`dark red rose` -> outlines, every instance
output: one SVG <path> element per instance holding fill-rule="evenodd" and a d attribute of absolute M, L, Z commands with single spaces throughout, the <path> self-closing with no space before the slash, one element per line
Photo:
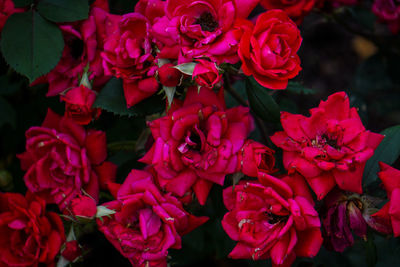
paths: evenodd
<path fill-rule="evenodd" d="M 159 68 L 158 73 L 159 80 L 162 85 L 169 87 L 173 87 L 177 86 L 180 82 L 182 75 L 180 71 L 178 69 L 174 68 L 174 64 L 168 63 L 163 65 L 163 66 Z"/>
<path fill-rule="evenodd" d="M 62 256 L 69 261 L 72 262 L 82 255 L 82 250 L 77 240 L 71 240 L 73 241 L 66 242 L 64 250 L 61 253 Z"/>
<path fill-rule="evenodd" d="M 54 260 L 65 240 L 64 227 L 59 215 L 53 212 L 46 212 L 46 202 L 42 199 L 38 198 L 33 195 L 28 195 L 26 198 L 22 195 L 14 193 L 0 193 L 0 230 L 1 234 L 0 243 L 0 266 L 27 266 L 37 266 L 40 264 L 55 265 Z"/>
<path fill-rule="evenodd" d="M 192 76 L 192 79 L 194 79 L 198 85 L 204 87 L 212 89 L 214 86 L 220 82 L 222 78 L 222 74 L 220 74 L 218 69 L 215 63 L 204 59 L 197 59 L 196 61 L 197 63 L 194 68 Z"/>

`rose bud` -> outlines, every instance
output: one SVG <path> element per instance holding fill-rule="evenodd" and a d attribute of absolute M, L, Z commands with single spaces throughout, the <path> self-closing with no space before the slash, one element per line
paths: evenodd
<path fill-rule="evenodd" d="M 71 203 L 70 207 L 70 211 L 74 217 L 78 218 L 76 219 L 90 220 L 94 218 L 96 214 L 97 210 L 97 208 L 95 200 L 90 197 L 82 195 L 80 195 L 72 200 Z"/>
<path fill-rule="evenodd" d="M 72 119 L 77 123 L 81 125 L 86 125 L 90 123 L 92 119 L 97 119 L 100 115 L 102 109 L 96 108 L 91 108 L 96 99 L 96 92 L 82 84 L 78 87 L 73 88 L 67 91 L 65 95 L 60 98 L 66 102 L 65 109 L 65 116 Z"/>
<path fill-rule="evenodd" d="M 66 259 L 71 262 L 75 261 L 76 259 L 82 255 L 82 250 L 77 241 L 78 240 L 73 240 L 65 243 L 65 248 L 61 253 L 62 256 Z"/>
<path fill-rule="evenodd" d="M 178 69 L 174 68 L 174 64 L 168 63 L 160 67 L 158 71 L 159 79 L 160 83 L 165 86 L 170 87 L 174 87 L 178 85 L 182 76 L 181 72 Z"/>
<path fill-rule="evenodd" d="M 217 67 L 215 63 L 207 60 L 202 59 L 198 59 L 195 61 L 199 62 L 195 65 L 192 76 L 192 79 L 194 79 L 198 85 L 212 89 L 217 83 L 221 81 L 222 77 L 222 76 L 219 72 Z"/>
<path fill-rule="evenodd" d="M 348 247 L 353 245 L 354 239 L 352 232 L 356 235 L 364 239 L 367 239 L 367 230 L 368 226 L 377 231 L 386 234 L 391 232 L 390 226 L 383 220 L 372 217 L 371 214 L 376 211 L 375 205 L 379 203 L 379 199 L 364 195 L 364 196 L 338 190 L 334 190 L 325 197 L 325 214 L 322 219 L 323 223 L 323 233 L 325 237 L 324 239 L 327 247 L 338 252 L 343 252 Z"/>

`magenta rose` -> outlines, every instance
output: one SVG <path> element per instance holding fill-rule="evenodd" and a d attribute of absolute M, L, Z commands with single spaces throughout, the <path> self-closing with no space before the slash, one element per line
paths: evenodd
<path fill-rule="evenodd" d="M 132 170 L 118 191 L 117 196 L 117 200 L 103 204 L 107 208 L 117 212 L 109 217 L 107 216 L 97 220 L 99 229 L 124 257 L 128 258 L 132 265 L 136 267 L 155 266 L 167 266 L 166 259 L 170 248 L 177 249 L 181 249 L 181 236 L 196 228 L 206 222 L 209 219 L 205 217 L 195 217 L 184 210 L 181 203 L 174 197 L 169 194 L 162 194 L 155 184 L 153 183 L 152 174 L 146 171 Z"/>
<path fill-rule="evenodd" d="M 253 177 L 257 177 L 260 171 L 267 173 L 272 173 L 277 171 L 275 164 L 274 151 L 262 144 L 255 141 L 248 139 L 238 153 L 238 165 L 237 170 L 248 176 Z"/>
<path fill-rule="evenodd" d="M 28 194 L 26 198 L 22 195 L 14 193 L 0 193 L 0 230 L 1 234 L 0 243 L 0 266 L 18 267 L 25 266 L 27 267 L 44 265 L 51 266 L 55 266 L 55 258 L 59 252 L 61 247 L 65 240 L 64 227 L 61 219 L 58 214 L 46 211 L 46 203 L 44 200 Z"/>
<path fill-rule="evenodd" d="M 318 252 L 322 243 L 322 239 L 318 214 L 314 208 L 314 204 L 306 183 L 301 177 L 287 177 L 279 179 L 262 172 L 259 172 L 259 181 L 241 181 L 234 187 L 224 188 L 223 195 L 224 203 L 228 211 L 222 221 L 222 226 L 229 237 L 238 243 L 228 256 L 234 259 L 248 259 L 259 260 L 271 258 L 273 266 L 290 266 L 297 257 L 314 257 Z"/>
<path fill-rule="evenodd" d="M 301 44 L 302 40 L 299 30 L 296 25 L 283 10 L 271 10 L 259 15 L 254 27 L 251 23 L 245 27 L 245 32 L 242 37 L 239 46 L 238 54 L 242 63 L 242 69 L 245 75 L 252 76 L 263 86 L 272 89 L 286 89 L 289 80 L 297 76 L 301 69 L 299 56 L 297 54 Z"/>
<path fill-rule="evenodd" d="M 226 109 L 223 97 L 223 89 L 218 96 L 209 89 L 201 88 L 199 94 L 196 87 L 189 87 L 184 103 L 172 107 L 165 116 L 149 123 L 154 140 L 153 146 L 140 161 L 152 165 L 157 173 L 157 179 L 162 188 L 181 197 L 192 189 L 196 195 L 200 203 L 204 204 L 213 183 L 223 185 L 226 174 L 233 174 L 236 170 L 238 159 L 238 154 L 252 128 L 252 121 L 248 108 L 240 107 Z"/>
<path fill-rule="evenodd" d="M 158 68 L 154 55 L 155 51 L 149 31 L 151 26 L 146 17 L 138 13 L 130 13 L 122 16 L 115 22 L 117 26 L 114 32 L 110 35 L 106 37 L 104 44 L 104 50 L 102 54 L 105 73 L 122 79 L 125 97 L 128 108 L 151 96 L 158 90 L 159 84 L 154 76 Z"/>
<path fill-rule="evenodd" d="M 207 56 L 218 63 L 226 62 L 233 63 L 238 62 L 237 49 L 239 42 L 243 32 L 241 28 L 243 21 L 250 13 L 257 4 L 259 0 L 252 0 L 248 1 L 240 0 L 223 0 L 225 1 L 212 0 L 188 1 L 180 0 L 171 0 L 166 2 L 165 15 L 159 18 L 154 22 L 152 30 L 159 43 L 161 43 L 161 57 L 172 58 L 162 50 L 175 51 L 179 54 L 178 64 L 197 57 Z"/>
<path fill-rule="evenodd" d="M 310 110 L 310 117 L 285 112 L 281 113 L 281 121 L 284 131 L 275 133 L 271 138 L 272 142 L 283 150 L 283 159 L 284 167 L 291 173 L 297 171 L 303 175 L 320 200 L 337 184 L 340 189 L 362 194 L 362 176 L 366 162 L 372 155 L 384 136 L 366 130 L 361 121 L 356 108 L 350 108 L 349 99 L 345 92 L 338 92 L 328 97 L 327 101 L 321 101 L 318 107 Z"/>
<path fill-rule="evenodd" d="M 220 82 L 222 78 L 222 74 L 220 74 L 218 69 L 215 63 L 204 59 L 197 59 L 196 61 L 197 63 L 194 68 L 193 70 L 192 79 L 194 79 L 198 85 L 204 87 L 212 89 L 214 86 Z"/>
<path fill-rule="evenodd" d="M 21 161 L 21 168 L 27 171 L 24 177 L 25 183 L 29 191 L 42 197 L 49 203 L 57 203 L 62 211 L 67 206 L 68 206 L 72 199 L 80 195 L 83 190 L 97 200 L 99 191 L 99 176 L 94 169 L 103 163 L 107 156 L 106 143 L 106 137 L 104 132 L 92 130 L 87 131 L 82 127 L 69 118 L 61 117 L 53 112 L 49 109 L 46 117 L 43 123 L 40 127 L 31 127 L 26 133 L 26 152 L 18 155 Z"/>

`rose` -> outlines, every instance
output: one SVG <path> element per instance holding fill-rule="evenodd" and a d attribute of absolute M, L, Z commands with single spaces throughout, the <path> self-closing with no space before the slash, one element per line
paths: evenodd
<path fill-rule="evenodd" d="M 87 220 L 93 219 L 95 217 L 97 210 L 96 201 L 92 198 L 88 196 L 83 195 L 79 195 L 73 199 L 72 200 L 70 205 L 69 206 L 69 210 L 72 216 L 78 219 Z"/>
<path fill-rule="evenodd" d="M 244 0 L 226 1 L 210 0 L 190 1 L 180 0 L 166 1 L 165 15 L 157 19 L 153 25 L 152 29 L 161 49 L 161 57 L 170 58 L 173 50 L 177 58 L 179 53 L 178 63 L 182 63 L 191 59 L 204 56 L 208 57 L 219 64 L 223 62 L 235 63 L 238 62 L 237 51 L 238 44 L 243 33 L 241 28 L 244 20 L 258 3 L 258 0 L 242 1 Z"/>
<path fill-rule="evenodd" d="M 215 63 L 207 60 L 202 59 L 198 59 L 196 60 L 197 64 L 195 66 L 193 70 L 192 79 L 194 79 L 198 85 L 204 87 L 212 89 L 213 87 L 221 81 L 222 77 Z"/>
<path fill-rule="evenodd" d="M 37 266 L 40 264 L 54 264 L 54 260 L 65 240 L 64 229 L 62 221 L 56 213 L 52 212 L 46 212 L 46 205 L 45 201 L 32 195 L 28 195 L 26 198 L 22 195 L 14 193 L 0 193 L 0 229 L 1 233 L 0 244 L 0 266 Z"/>
<path fill-rule="evenodd" d="M 292 114 L 285 112 L 281 113 L 281 121 L 284 131 L 275 133 L 271 138 L 272 142 L 283 150 L 283 159 L 284 167 L 291 173 L 297 171 L 303 175 L 317 195 L 318 199 L 322 199 L 337 184 L 340 189 L 361 194 L 362 190 L 361 182 L 364 168 L 367 161 L 372 155 L 384 136 L 366 130 L 362 124 L 355 107 L 350 108 L 348 96 L 343 92 L 338 92 L 328 97 L 327 101 L 321 101 L 318 107 L 310 110 L 311 117 Z"/>
<path fill-rule="evenodd" d="M 367 239 L 367 225 L 375 230 L 384 234 L 389 234 L 391 230 L 390 226 L 384 220 L 371 216 L 376 210 L 376 206 L 381 200 L 367 195 L 361 196 L 357 194 L 341 191 L 337 189 L 330 192 L 325 198 L 323 210 L 324 214 L 322 218 L 323 224 L 323 228 L 324 240 L 327 247 L 338 252 L 343 252 L 345 248 L 353 245 L 354 241 L 352 232 L 365 240 Z"/>
<path fill-rule="evenodd" d="M 115 30 L 111 35 L 107 36 L 104 42 L 104 50 L 101 55 L 103 59 L 103 66 L 106 74 L 114 76 L 118 78 L 122 78 L 125 97 L 128 107 L 130 107 L 149 97 L 155 93 L 159 86 L 157 81 L 154 76 L 158 68 L 155 60 L 153 46 L 149 32 L 151 26 L 146 17 L 138 13 L 130 13 L 122 16 L 115 22 L 116 26 Z"/>
<path fill-rule="evenodd" d="M 135 12 L 141 14 L 151 21 L 151 23 L 153 23 L 155 19 L 164 16 L 165 12 L 165 10 L 164 12 L 166 2 L 161 0 L 139 0 L 135 6 Z"/>
<path fill-rule="evenodd" d="M 237 170 L 248 176 L 252 177 L 256 177 L 260 171 L 267 173 L 272 173 L 276 171 L 274 166 L 275 164 L 274 151 L 264 145 L 252 140 L 247 140 L 241 149 L 238 154 L 238 165 Z"/>
<path fill-rule="evenodd" d="M 103 46 L 102 42 L 103 38 L 102 36 L 106 35 L 113 29 L 109 26 L 113 24 L 109 22 L 112 17 L 105 11 L 94 6 L 90 11 L 88 19 L 79 22 L 69 23 L 60 25 L 63 35 L 65 44 L 61 59 L 53 70 L 49 73 L 34 81 L 33 84 L 45 83 L 49 83 L 49 88 L 46 96 L 55 96 L 65 91 L 65 90 L 79 86 L 79 81 L 78 77 L 82 75 L 86 66 L 89 65 L 89 79 L 93 81 L 94 89 L 97 90 L 100 88 L 109 80 L 110 76 L 104 75 L 100 53 Z M 98 2 L 97 0 L 94 4 Z"/>
<path fill-rule="evenodd" d="M 117 195 L 117 200 L 103 204 L 108 208 L 117 212 L 109 217 L 103 217 L 97 220 L 99 229 L 124 257 L 128 258 L 133 266 L 167 266 L 166 259 L 169 248 L 181 249 L 181 235 L 185 234 L 189 232 L 207 221 L 207 217 L 196 217 L 186 212 L 183 208 L 181 203 L 174 197 L 169 194 L 163 195 L 153 182 L 151 173 L 144 171 L 136 170 L 132 170 L 120 188 Z"/>
<path fill-rule="evenodd" d="M 30 192 L 40 195 L 49 203 L 57 203 L 62 211 L 70 202 L 74 198 L 80 194 L 82 189 L 97 200 L 99 191 L 99 178 L 95 171 L 95 167 L 103 163 L 107 156 L 106 145 L 106 137 L 104 132 L 92 130 L 87 131 L 82 127 L 69 118 L 61 117 L 53 112 L 49 109 L 46 117 L 43 123 L 40 127 L 31 127 L 26 133 L 26 151 L 18 156 L 21 161 L 21 168 L 27 171 L 24 177 L 25 184 Z"/>
<path fill-rule="evenodd" d="M 260 3 L 264 8 L 268 10 L 273 9 L 280 9 L 286 12 L 289 17 L 294 20 L 297 24 L 301 24 L 302 21 L 304 17 L 305 16 L 309 13 L 310 13 L 313 8 L 319 1 L 320 0 L 296 0 L 292 1 L 282 0 L 261 0 Z"/>
<path fill-rule="evenodd" d="M 154 166 L 160 186 L 166 190 L 182 197 L 192 189 L 201 204 L 205 203 L 209 191 L 213 183 L 223 185 L 226 174 L 230 174 L 235 172 L 237 164 L 238 153 L 252 128 L 252 122 L 248 108 L 240 107 L 225 109 L 222 89 L 218 97 L 213 91 L 201 87 L 199 94 L 197 87 L 189 87 L 184 104 L 176 104 L 168 111 L 167 115 L 149 123 L 152 134 L 155 141 L 152 147 L 140 161 Z"/>
<path fill-rule="evenodd" d="M 394 34 L 398 33 L 400 29 L 400 6 L 397 4 L 392 0 L 375 0 L 373 4 L 372 9 L 373 13 L 383 22 L 388 24 L 389 28 L 392 32 Z"/>
<path fill-rule="evenodd" d="M 400 236 L 400 171 L 382 162 L 379 162 L 380 168 L 381 170 L 378 175 L 382 182 L 387 193 L 389 200 L 377 213 L 373 214 L 373 217 L 385 221 L 387 225 L 391 226 L 395 237 Z"/>
<path fill-rule="evenodd" d="M 96 92 L 83 85 L 78 86 L 80 87 L 76 87 L 69 90 L 63 95 L 61 97 L 62 100 L 66 102 L 65 109 L 65 116 L 71 118 L 77 123 L 81 125 L 85 125 L 89 124 L 92 120 L 92 118 L 97 119 L 100 115 L 101 109 L 96 108 L 92 108 L 93 103 L 95 102 L 96 96 Z"/>
<path fill-rule="evenodd" d="M 176 69 L 172 63 L 167 63 L 165 64 L 159 68 L 158 73 L 159 80 L 162 85 L 169 87 L 174 87 L 178 85 L 180 83 L 182 76 L 181 72 L 177 69 Z"/>
<path fill-rule="evenodd" d="M 297 256 L 304 257 L 314 257 L 318 252 L 322 243 L 319 217 L 313 206 L 312 198 L 306 184 L 301 177 L 287 177 L 279 179 L 262 172 L 259 172 L 259 181 L 241 181 L 234 187 L 224 188 L 223 195 L 224 204 L 228 210 L 222 221 L 223 228 L 230 238 L 239 242 L 228 256 L 235 259 L 251 259 L 256 260 L 270 258 L 275 266 L 290 266 Z"/>
<path fill-rule="evenodd" d="M 300 60 L 297 54 L 296 54 L 300 47 L 302 40 L 300 32 L 296 26 L 282 10 L 271 10 L 260 15 L 257 19 L 255 26 L 247 27 L 240 42 L 238 53 L 242 63 L 242 69 L 245 75 L 252 75 L 262 86 L 272 89 L 285 89 L 289 79 L 293 78 L 298 74 L 301 69 L 300 64 Z"/>
<path fill-rule="evenodd" d="M 82 250 L 77 240 L 74 240 L 66 242 L 65 247 L 65 248 L 61 253 L 62 256 L 67 260 L 71 262 L 75 261 L 76 259 L 82 255 Z"/>

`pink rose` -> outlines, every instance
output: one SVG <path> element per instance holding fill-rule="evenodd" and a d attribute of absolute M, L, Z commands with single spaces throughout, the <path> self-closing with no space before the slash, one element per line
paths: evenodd
<path fill-rule="evenodd" d="M 259 172 L 259 181 L 240 181 L 234 188 L 230 187 L 223 190 L 224 203 L 228 211 L 222 221 L 222 226 L 229 237 L 238 243 L 228 256 L 234 259 L 249 259 L 258 260 L 271 258 L 274 266 L 290 266 L 297 257 L 312 257 L 317 254 L 323 241 L 320 230 L 320 221 L 317 213 L 313 206 L 312 198 L 305 182 L 301 177 L 287 177 L 279 179 L 262 172 Z"/>
<path fill-rule="evenodd" d="M 267 173 L 271 173 L 276 172 L 275 165 L 274 151 L 264 145 L 252 140 L 247 140 L 241 149 L 238 154 L 238 165 L 237 170 L 248 176 L 252 177 L 256 177 L 260 171 Z"/>
<path fill-rule="evenodd" d="M 213 183 L 223 185 L 226 174 L 235 173 L 238 160 L 238 152 L 242 147 L 247 136 L 252 129 L 252 121 L 248 108 L 240 107 L 226 109 L 223 97 L 223 89 L 218 96 L 213 91 L 201 87 L 199 94 L 196 87 L 189 87 L 184 104 L 176 104 L 168 111 L 167 115 L 149 123 L 154 140 L 153 146 L 140 161 L 152 165 L 157 173 L 157 179 L 162 188 L 182 198 L 191 188 L 195 193 L 200 203 L 204 204 Z"/>
<path fill-rule="evenodd" d="M 80 195 L 82 189 L 97 200 L 99 191 L 99 178 L 94 168 L 103 163 L 107 156 L 106 143 L 106 137 L 104 132 L 92 130 L 87 131 L 82 127 L 69 118 L 61 117 L 53 112 L 49 109 L 46 117 L 43 123 L 40 127 L 31 127 L 26 133 L 26 151 L 18 156 L 21 161 L 21 168 L 27 171 L 24 177 L 25 184 L 30 192 L 40 195 L 49 203 L 57 203 L 62 211 L 67 206 L 68 206 L 72 199 Z"/>
<path fill-rule="evenodd" d="M 259 0 L 252 0 L 248 1 L 240 0 L 226 0 L 222 1 L 214 0 L 186 1 L 182 0 L 171 0 L 166 2 L 165 12 L 165 16 L 156 19 L 152 29 L 156 38 L 161 44 L 161 55 L 169 55 L 162 50 L 177 51 L 179 55 L 178 64 L 194 58 L 206 56 L 219 63 L 225 62 L 234 63 L 238 62 L 237 49 L 239 42 L 243 32 L 241 28 L 243 21 L 250 13 L 257 4 Z M 178 47 L 178 51 L 173 49 Z"/>
<path fill-rule="evenodd" d="M 271 138 L 272 142 L 283 150 L 283 159 L 284 167 L 291 173 L 297 171 L 303 175 L 320 200 L 337 184 L 340 189 L 361 194 L 362 190 L 362 175 L 367 160 L 373 155 L 374 151 L 384 136 L 366 130 L 362 124 L 355 107 L 350 108 L 349 99 L 345 92 L 338 92 L 328 97 L 328 101 L 321 101 L 318 107 L 310 110 L 310 117 L 285 112 L 281 113 L 281 121 L 284 131 L 275 133 Z"/>
<path fill-rule="evenodd" d="M 64 227 L 61 219 L 58 214 L 51 212 L 46 212 L 46 203 L 44 200 L 28 194 L 26 198 L 22 195 L 14 193 L 0 193 L 0 230 L 1 234 L 0 243 L 0 266 L 7 266 L 16 267 L 27 266 L 25 267 L 45 265 L 50 266 L 55 266 L 55 258 L 65 240 Z"/>
<path fill-rule="evenodd" d="M 197 64 L 195 65 L 192 76 L 192 79 L 194 79 L 198 85 L 204 87 L 212 89 L 214 86 L 220 82 L 222 78 L 222 74 L 220 74 L 218 69 L 215 63 L 204 59 L 196 59 Z"/>
<path fill-rule="evenodd" d="M 149 32 L 151 26 L 146 17 L 138 13 L 130 13 L 122 16 L 115 22 L 117 27 L 113 33 L 106 37 L 104 44 L 104 50 L 102 54 L 105 73 L 122 79 L 125 97 L 128 108 L 151 96 L 158 90 L 159 84 L 154 76 L 158 68 L 154 55 L 154 50 L 152 41 Z"/>
<path fill-rule="evenodd" d="M 389 200 L 378 212 L 373 215 L 373 217 L 378 218 L 385 221 L 387 225 L 391 226 L 395 237 L 400 236 L 400 171 L 380 161 L 379 163 L 381 170 L 378 174 L 379 178 L 381 179 L 387 194 Z"/>
<path fill-rule="evenodd" d="M 97 221 L 99 229 L 124 257 L 128 258 L 133 266 L 167 266 L 166 259 L 170 248 L 181 249 L 181 236 L 196 228 L 206 222 L 209 219 L 205 217 L 196 217 L 186 212 L 183 208 L 181 203 L 174 197 L 169 194 L 163 195 L 153 182 L 151 173 L 144 171 L 136 170 L 132 170 L 119 190 L 117 196 L 117 200 L 103 204 L 108 208 L 117 212 L 110 217 L 106 216 Z"/>
<path fill-rule="evenodd" d="M 65 116 L 72 119 L 77 123 L 81 125 L 86 125 L 90 123 L 93 119 L 97 119 L 100 115 L 102 109 L 95 108 L 91 108 L 96 99 L 96 92 L 90 89 L 83 85 L 78 86 L 80 87 L 76 87 L 69 90 L 63 95 L 61 96 L 61 100 L 66 101 L 65 108 Z"/>

